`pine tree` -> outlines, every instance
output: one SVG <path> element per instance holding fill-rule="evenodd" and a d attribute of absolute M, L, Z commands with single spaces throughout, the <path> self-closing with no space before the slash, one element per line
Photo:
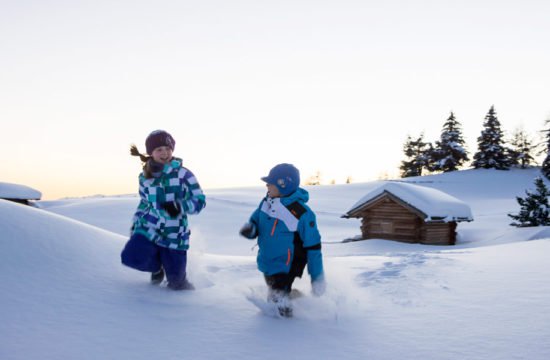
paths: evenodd
<path fill-rule="evenodd" d="M 546 156 L 542 164 L 541 173 L 548 179 L 550 179 L 550 128 L 548 129 L 541 131 L 546 133 Z M 546 121 L 546 125 L 550 125 L 550 119 Z"/>
<path fill-rule="evenodd" d="M 523 169 L 534 163 L 534 159 L 531 154 L 535 149 L 536 146 L 532 144 L 532 141 L 523 129 L 517 129 L 514 133 L 511 142 L 512 147 L 509 151 L 509 157 L 511 166 L 518 166 Z"/>
<path fill-rule="evenodd" d="M 487 114 L 483 125 L 484 129 L 478 139 L 478 152 L 474 154 L 474 159 L 472 166 L 477 169 L 480 168 L 494 168 L 500 170 L 508 170 L 510 167 L 510 161 L 507 152 L 507 150 L 503 144 L 503 133 L 500 127 L 500 123 L 497 118 L 493 105 Z"/>
<path fill-rule="evenodd" d="M 404 152 L 407 159 L 403 161 L 400 167 L 401 173 L 402 178 L 422 175 L 422 169 L 427 166 L 427 157 L 426 153 L 428 144 L 424 142 L 424 135 L 422 134 L 415 140 L 413 140 L 410 135 L 407 138 L 405 143 L 403 147 Z"/>
<path fill-rule="evenodd" d="M 465 146 L 465 142 L 462 136 L 461 124 L 456 119 L 453 112 L 451 112 L 449 117 L 444 124 L 439 141 L 436 141 L 436 145 L 430 157 L 431 167 L 433 171 L 439 171 L 448 172 L 456 170 L 469 160 Z"/>
<path fill-rule="evenodd" d="M 519 214 L 516 215 L 508 214 L 508 216 L 517 221 L 510 224 L 510 225 L 520 227 L 543 226 L 550 226 L 550 206 L 548 202 L 548 197 L 550 196 L 550 192 L 544 183 L 542 177 L 537 177 L 535 180 L 536 192 L 526 191 L 527 197 L 524 198 L 516 197 L 517 201 L 521 207 Z"/>

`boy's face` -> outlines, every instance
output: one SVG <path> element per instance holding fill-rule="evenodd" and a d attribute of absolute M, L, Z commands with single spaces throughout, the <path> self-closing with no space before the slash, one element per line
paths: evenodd
<path fill-rule="evenodd" d="M 267 183 L 266 186 L 268 190 L 267 192 L 269 197 L 274 198 L 280 197 L 281 195 L 278 189 L 275 185 Z"/>
<path fill-rule="evenodd" d="M 167 146 L 161 146 L 154 149 L 151 155 L 154 161 L 155 161 L 162 164 L 166 164 L 170 162 L 172 158 L 172 152 L 173 152 L 171 148 Z"/>

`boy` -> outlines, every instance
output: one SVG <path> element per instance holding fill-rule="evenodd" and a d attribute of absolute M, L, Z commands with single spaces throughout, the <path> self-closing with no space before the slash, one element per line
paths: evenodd
<path fill-rule="evenodd" d="M 298 169 L 291 164 L 282 163 L 272 168 L 268 176 L 260 178 L 267 184 L 267 195 L 261 202 L 259 206 L 250 217 L 249 222 L 242 227 L 240 234 L 249 239 L 258 238 L 259 251 L 257 257 L 257 263 L 259 270 L 263 273 L 268 289 L 268 301 L 276 303 L 281 316 L 292 317 L 292 312 L 289 297 L 295 277 L 301 277 L 304 269 L 307 264 L 312 283 L 312 291 L 314 295 L 321 296 L 326 288 L 324 276 L 321 249 L 321 238 L 317 227 L 315 215 L 305 203 L 310 199 L 307 191 L 299 187 L 300 177 Z"/>

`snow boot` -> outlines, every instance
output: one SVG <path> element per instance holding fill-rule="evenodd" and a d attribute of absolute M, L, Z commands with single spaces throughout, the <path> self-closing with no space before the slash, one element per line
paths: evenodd
<path fill-rule="evenodd" d="M 186 279 L 180 284 L 174 285 L 172 283 L 168 283 L 168 287 L 173 290 L 195 290 L 195 288 L 193 284 L 191 283 Z"/>
<path fill-rule="evenodd" d="M 289 318 L 293 316 L 293 310 L 292 308 L 289 294 L 278 290 L 274 290 L 270 289 L 268 292 L 268 302 L 274 303 L 276 306 L 280 316 Z"/>
<path fill-rule="evenodd" d="M 156 285 L 160 284 L 163 280 L 165 275 L 163 268 L 161 267 L 159 270 L 159 271 L 151 273 L 151 283 L 155 285 Z"/>
<path fill-rule="evenodd" d="M 284 317 L 289 318 L 293 317 L 293 311 L 292 307 L 288 306 L 278 306 L 278 309 L 280 316 Z"/>

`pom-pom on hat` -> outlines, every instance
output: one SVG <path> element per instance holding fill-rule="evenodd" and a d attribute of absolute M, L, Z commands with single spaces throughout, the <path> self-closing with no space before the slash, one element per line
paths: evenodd
<path fill-rule="evenodd" d="M 300 176 L 299 171 L 294 165 L 286 163 L 282 163 L 277 165 L 271 169 L 267 177 L 262 177 L 261 180 L 269 184 L 275 185 L 279 191 L 282 196 L 287 196 L 291 194 L 298 189 L 300 181 Z"/>
<path fill-rule="evenodd" d="M 155 148 L 163 146 L 166 146 L 174 150 L 175 146 L 175 141 L 173 137 L 167 132 L 163 130 L 156 130 L 151 132 L 146 139 L 145 143 L 146 147 L 146 151 L 148 155 L 151 155 Z"/>

